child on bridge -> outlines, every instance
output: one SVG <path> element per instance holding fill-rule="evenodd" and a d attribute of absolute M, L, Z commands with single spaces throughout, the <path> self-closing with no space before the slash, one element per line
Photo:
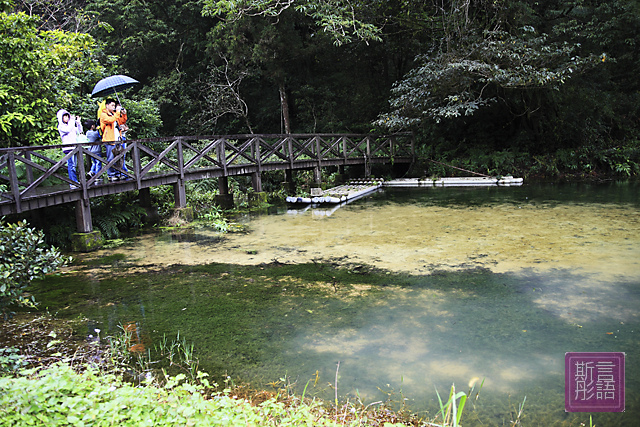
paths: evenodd
<path fill-rule="evenodd" d="M 58 128 L 63 146 L 63 152 L 66 157 L 74 148 L 77 141 L 77 135 L 83 133 L 83 129 L 78 115 L 72 118 L 70 113 L 66 109 L 61 109 L 57 112 L 58 124 Z M 68 176 L 73 181 L 78 182 L 76 170 L 77 166 L 77 155 L 71 155 L 67 161 Z M 75 187 L 73 184 L 70 184 L 71 189 Z"/>
<path fill-rule="evenodd" d="M 84 122 L 84 126 L 88 129 L 86 133 L 87 142 L 91 143 L 95 143 L 101 141 L 101 137 L 99 132 L 98 132 L 95 120 L 88 120 Z M 91 163 L 92 165 L 87 177 L 91 178 L 99 173 L 102 167 L 102 162 L 98 159 L 91 157 Z M 94 144 L 89 147 L 89 151 L 98 156 L 98 157 L 102 157 L 102 144 Z M 98 180 L 94 183 L 98 184 Z"/>

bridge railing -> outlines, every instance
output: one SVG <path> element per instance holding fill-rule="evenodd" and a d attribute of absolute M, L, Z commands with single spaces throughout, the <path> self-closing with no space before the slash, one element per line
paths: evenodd
<path fill-rule="evenodd" d="M 247 134 L 243 135 L 201 136 L 186 136 L 126 141 L 126 149 L 109 161 L 89 151 L 90 144 L 77 144 L 67 153 L 62 152 L 63 145 L 23 147 L 0 149 L 0 212 L 21 212 L 23 202 L 55 194 L 74 193 L 74 198 L 61 196 L 58 203 L 63 203 L 79 197 L 87 201 L 91 197 L 112 192 L 96 192 L 94 184 L 107 184 L 107 169 L 114 168 L 127 177 L 138 189 L 178 180 L 200 179 L 204 177 L 229 176 L 260 172 L 265 169 L 288 169 L 316 167 L 332 164 L 367 162 L 377 159 L 390 159 L 398 157 L 413 158 L 413 139 L 411 134 L 380 135 L 346 134 L 302 134 L 268 135 Z M 67 160 L 72 156 L 76 156 L 78 182 L 71 181 L 67 174 Z M 92 177 L 85 176 L 92 159 L 98 160 L 102 166 L 101 172 Z M 7 205 L 13 205 L 12 209 L 2 209 Z M 30 203 L 28 209 L 32 209 L 34 204 Z"/>

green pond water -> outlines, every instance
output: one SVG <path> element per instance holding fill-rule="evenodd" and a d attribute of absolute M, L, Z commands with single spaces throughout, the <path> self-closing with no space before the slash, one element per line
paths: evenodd
<path fill-rule="evenodd" d="M 332 400 L 338 363 L 338 393 L 341 399 L 360 399 L 366 404 L 389 399 L 422 414 L 434 414 L 437 407 L 436 388 L 443 396 L 454 383 L 457 390 L 468 391 L 470 383 L 485 381 L 477 400 L 465 408 L 464 425 L 509 425 L 525 396 L 524 425 L 578 425 L 589 422 L 589 414 L 564 412 L 564 356 L 567 351 L 626 352 L 626 412 L 593 414 L 597 426 L 639 425 L 640 413 L 640 185 L 626 183 L 601 185 L 525 185 L 521 187 L 397 189 L 382 191 L 334 210 L 273 208 L 270 213 L 242 218 L 249 232 L 222 235 L 208 229 L 145 234 L 125 246 L 81 256 L 80 263 L 36 284 L 34 291 L 43 306 L 61 317 L 87 317 L 87 335 L 97 326 L 103 335 L 115 332 L 120 324 L 137 321 L 149 348 L 164 335 L 185 337 L 194 344 L 201 369 L 268 388 L 282 377 L 295 384 L 299 393 L 309 381 L 307 393 Z"/>

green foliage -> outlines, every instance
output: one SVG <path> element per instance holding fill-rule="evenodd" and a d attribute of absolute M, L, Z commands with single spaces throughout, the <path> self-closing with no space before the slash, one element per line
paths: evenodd
<path fill-rule="evenodd" d="M 188 0 L 182 0 L 171 2 L 133 2 L 126 0 L 89 0 L 84 9 L 100 16 L 100 21 L 109 25 L 96 28 L 90 33 L 104 44 L 105 52 L 116 59 L 116 69 L 119 74 L 128 74 L 140 81 L 141 85 L 132 90 L 131 98 L 152 100 L 162 115 L 163 127 L 163 135 L 176 135 L 176 128 L 181 127 L 192 115 L 191 107 L 195 97 L 191 91 L 197 86 L 196 80 L 206 68 L 207 63 L 204 53 L 204 44 L 206 33 L 211 27 L 211 21 L 201 16 L 201 3 Z M 141 127 L 134 121 L 131 127 L 137 137 L 153 134 L 147 128 L 149 124 L 148 120 Z M 130 121 L 137 114 L 130 115 Z"/>
<path fill-rule="evenodd" d="M 129 99 L 122 101 L 127 110 L 127 124 L 130 128 L 127 132 L 127 139 L 155 138 L 160 136 L 160 130 L 162 126 L 162 121 L 160 117 L 160 111 L 156 101 L 149 99 L 145 99 L 138 101 Z"/>
<path fill-rule="evenodd" d="M 412 128 L 428 134 L 423 143 L 446 143 L 448 152 L 460 151 L 460 145 L 472 145 L 496 160 L 483 159 L 482 171 L 520 162 L 501 158 L 508 152 L 521 159 L 522 153 L 564 164 L 575 165 L 574 159 L 560 151 L 585 147 L 594 158 L 580 162 L 590 167 L 581 172 L 610 170 L 615 176 L 634 176 L 636 169 L 628 148 L 640 133 L 640 86 L 637 77 L 640 64 L 640 4 L 637 0 L 537 2 L 526 0 L 424 2 L 416 0 L 397 2 L 348 2 L 340 0 L 234 0 L 178 1 L 170 3 L 93 0 L 86 2 L 2 2 L 0 29 L 0 146 L 41 144 L 58 141 L 53 112 L 61 106 L 93 119 L 97 103 L 87 95 L 93 84 L 108 74 L 130 74 L 141 82 L 124 102 L 129 110 L 129 139 L 167 135 L 298 132 L 369 132 L 372 123 L 384 129 Z M 616 146 L 620 153 L 607 152 Z M 542 168 L 535 160 L 531 167 Z"/>
<path fill-rule="evenodd" d="M 218 231 L 223 232 L 227 232 L 230 228 L 228 223 L 221 212 L 215 209 L 212 209 L 207 212 L 203 213 L 198 217 L 200 221 L 203 221 Z"/>
<path fill-rule="evenodd" d="M 369 22 L 362 20 L 361 16 L 367 9 L 369 5 L 338 0 L 334 1 L 319 0 L 289 1 L 284 2 L 277 0 L 264 1 L 260 0 L 243 1 L 231 0 L 205 0 L 202 12 L 204 16 L 220 16 L 227 21 L 234 21 L 246 16 L 280 17 L 283 12 L 291 7 L 297 12 L 311 18 L 320 29 L 330 35 L 336 45 L 352 42 L 356 39 L 381 41 L 381 29 Z"/>
<path fill-rule="evenodd" d="M 109 239 L 119 238 L 121 231 L 141 228 L 143 224 L 143 218 L 146 213 L 142 207 L 125 195 L 120 197 L 114 196 L 107 196 L 96 199 L 92 199 L 92 211 L 93 223 L 96 228 L 100 230 L 104 238 Z"/>
<path fill-rule="evenodd" d="M 159 186 L 150 188 L 150 192 L 153 205 L 157 206 L 160 217 L 169 217 L 175 205 L 175 200 L 172 187 L 170 186 Z M 189 192 L 187 192 L 187 197 L 189 197 Z"/>
<path fill-rule="evenodd" d="M 38 17 L 20 13 L 0 12 L 0 67 L 3 71 L 0 75 L 0 147 L 34 145 L 44 144 L 54 141 L 58 136 L 52 121 L 55 117 L 56 108 L 70 108 L 75 100 L 74 95 L 85 81 L 97 78 L 103 71 L 102 65 L 93 57 L 97 50 L 96 44 L 90 35 L 83 33 L 58 30 L 40 30 Z"/>
<path fill-rule="evenodd" d="M 4 219 L 0 219 L 0 307 L 5 319 L 13 313 L 8 309 L 11 304 L 35 307 L 35 299 L 25 292 L 31 280 L 42 277 L 46 274 L 54 271 L 68 262 L 67 258 L 63 257 L 55 247 L 46 247 L 44 243 L 44 232 L 28 227 L 27 223 L 22 221 L 14 224 L 7 224 Z"/>
<path fill-rule="evenodd" d="M 529 172 L 532 176 L 551 177 L 571 176 L 576 177 L 590 177 L 613 176 L 624 178 L 640 175 L 640 146 L 637 141 L 631 141 L 624 146 L 600 147 L 593 145 L 585 145 L 576 149 L 560 149 L 553 153 L 533 157 L 532 165 Z"/>
<path fill-rule="evenodd" d="M 183 374 L 169 378 L 163 387 L 149 385 L 138 387 L 125 383 L 115 375 L 101 373 L 91 368 L 79 374 L 66 364 L 58 364 L 42 370 L 34 369 L 23 371 L 21 377 L 0 377 L 0 405 L 3 409 L 2 425 L 108 425 L 131 426 L 173 426 L 177 425 L 222 426 L 250 425 L 257 426 L 314 426 L 361 425 L 365 420 L 357 419 L 348 423 L 337 422 L 320 414 L 318 402 L 285 405 L 274 398 L 269 399 L 257 406 L 252 406 L 248 401 L 231 398 L 228 388 L 206 400 L 202 392 L 210 386 L 205 374 L 199 374 L 199 383 L 186 382 Z"/>
<path fill-rule="evenodd" d="M 440 52 L 434 55 L 422 55 L 417 58 L 419 66 L 410 71 L 406 77 L 394 85 L 391 105 L 394 110 L 381 116 L 376 124 L 393 130 L 416 126 L 426 119 L 440 120 L 473 115 L 477 110 L 504 98 L 504 92 L 511 90 L 557 89 L 571 76 L 598 62 L 594 57 L 581 58 L 575 54 L 576 44 L 550 42 L 545 34 L 537 35 L 532 27 L 524 27 L 519 34 L 513 35 L 503 31 L 485 31 L 482 38 L 469 40 L 455 51 Z"/>
<path fill-rule="evenodd" d="M 24 359 L 24 357 L 19 354 L 19 350 L 14 348 L 0 348 L 0 375 L 7 374 L 14 374 L 19 370 L 27 365 L 27 363 Z"/>

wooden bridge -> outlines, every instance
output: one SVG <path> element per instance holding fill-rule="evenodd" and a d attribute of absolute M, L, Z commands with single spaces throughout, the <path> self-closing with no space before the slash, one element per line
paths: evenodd
<path fill-rule="evenodd" d="M 297 170 L 313 170 L 315 181 L 320 184 L 322 167 L 360 165 L 365 166 L 365 174 L 370 175 L 372 164 L 411 163 L 414 157 L 414 142 L 411 133 L 390 135 L 346 134 L 316 134 L 188 136 L 127 141 L 125 150 L 110 162 L 90 152 L 88 144 L 77 144 L 72 151 L 64 156 L 61 145 L 24 147 L 0 149 L 0 215 L 16 214 L 35 209 L 66 203 L 75 202 L 78 233 L 93 232 L 89 200 L 94 197 L 136 190 L 143 192 L 154 186 L 173 185 L 176 209 L 186 207 L 185 182 L 218 177 L 220 196 L 229 196 L 227 176 L 251 175 L 253 188 L 257 193 L 262 191 L 261 173 L 265 171 L 285 170 L 286 181 L 292 182 L 292 173 Z M 67 161 L 70 156 L 77 156 L 79 182 L 70 181 L 67 174 Z M 99 175 L 87 179 L 85 173 L 92 157 L 104 163 Z M 128 179 L 111 183 L 107 179 L 107 170 L 114 166 Z M 126 168 L 117 168 L 123 158 Z"/>

